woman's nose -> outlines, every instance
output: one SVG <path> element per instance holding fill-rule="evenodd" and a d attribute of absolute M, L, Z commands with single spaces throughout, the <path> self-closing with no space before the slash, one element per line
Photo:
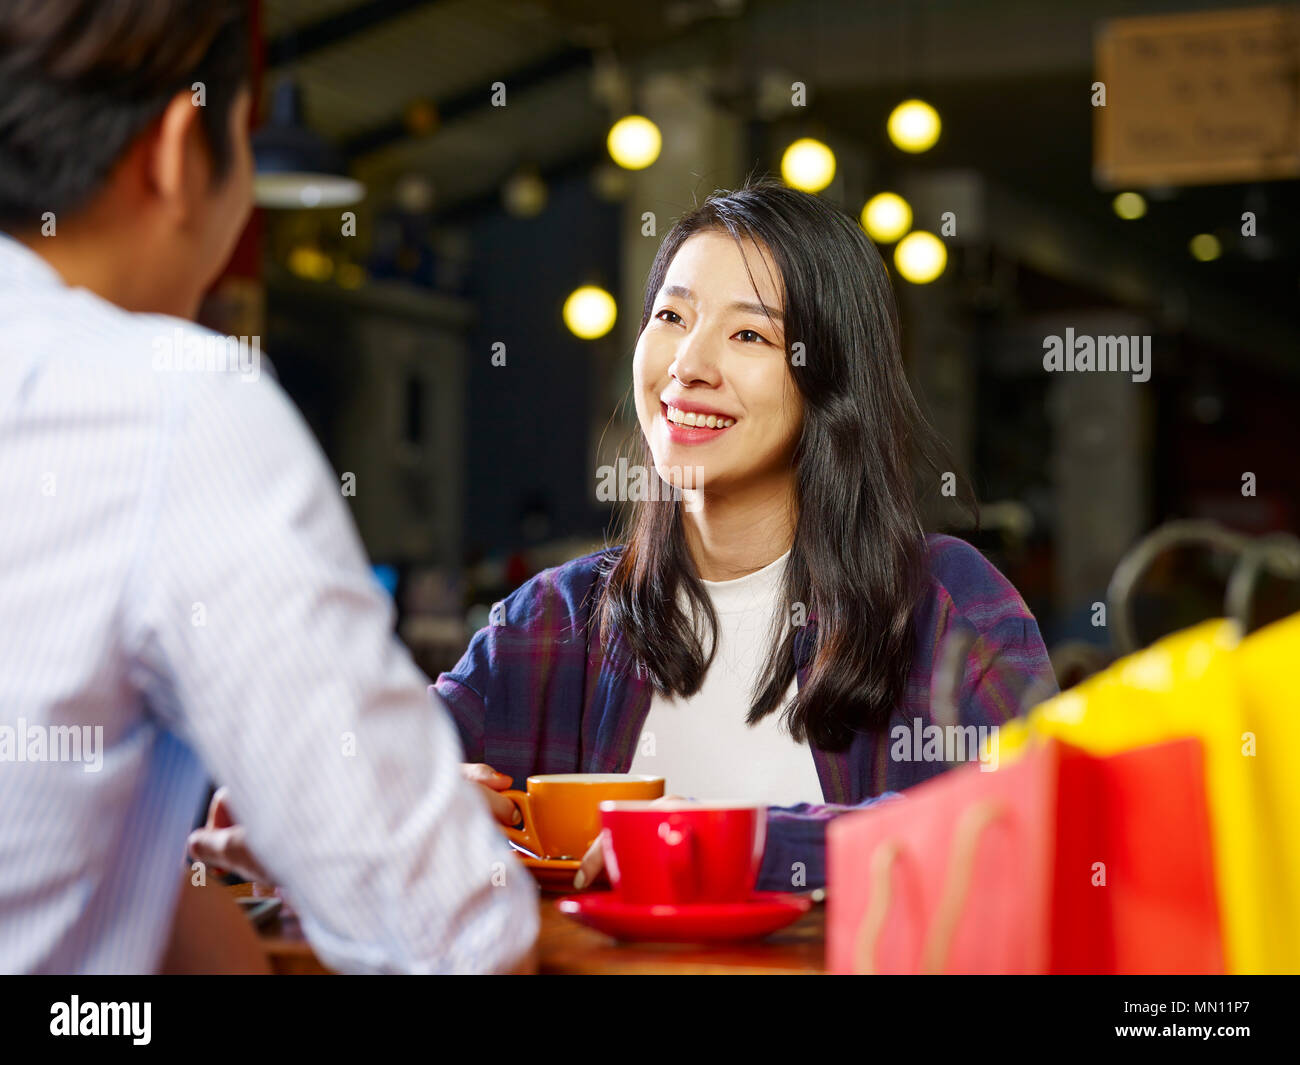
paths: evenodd
<path fill-rule="evenodd" d="M 684 387 L 698 384 L 713 385 L 718 383 L 720 379 L 716 354 L 702 338 L 694 337 L 686 337 L 679 348 L 669 369 L 670 376 Z"/>

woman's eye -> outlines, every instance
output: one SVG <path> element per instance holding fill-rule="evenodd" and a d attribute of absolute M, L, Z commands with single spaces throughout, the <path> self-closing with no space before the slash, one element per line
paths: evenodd
<path fill-rule="evenodd" d="M 754 342 L 768 343 L 768 341 L 760 334 L 753 330 L 747 329 L 742 329 L 735 334 L 735 338 L 739 339 L 744 343 L 756 343 Z"/>
<path fill-rule="evenodd" d="M 656 314 L 656 318 L 667 322 L 670 324 L 676 324 L 681 321 L 680 316 L 675 312 L 669 309 L 664 309 Z"/>

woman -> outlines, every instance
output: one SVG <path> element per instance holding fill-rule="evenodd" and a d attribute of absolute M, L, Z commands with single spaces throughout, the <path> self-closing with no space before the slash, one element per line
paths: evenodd
<path fill-rule="evenodd" d="M 435 688 L 455 716 L 469 764 L 500 820 L 511 823 L 518 813 L 499 791 L 536 773 L 649 771 L 665 777 L 671 790 L 700 798 L 734 798 L 771 805 L 760 888 L 780 891 L 824 882 L 824 829 L 829 818 L 948 769 L 936 745 L 919 743 L 927 725 L 995 726 L 1057 689 L 1037 625 L 1015 589 L 972 546 L 951 537 L 923 535 L 913 494 L 913 459 L 930 465 L 932 492 L 942 483 L 936 446 L 904 375 L 893 294 L 880 255 L 855 222 L 812 195 L 764 183 L 711 197 L 674 225 L 650 270 L 634 364 L 634 391 L 643 459 L 675 492 L 650 491 L 633 508 L 625 543 L 539 574 L 512 594 Z M 577 875 L 580 888 L 599 865 L 594 852 Z"/>

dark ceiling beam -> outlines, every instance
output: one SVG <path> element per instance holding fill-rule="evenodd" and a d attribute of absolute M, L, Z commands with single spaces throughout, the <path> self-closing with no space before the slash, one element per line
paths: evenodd
<path fill-rule="evenodd" d="M 586 48 L 566 48 L 539 61 L 492 79 L 501 81 L 506 85 L 508 103 L 512 94 L 523 92 L 592 65 L 591 53 Z M 413 136 L 403 117 L 399 116 L 352 136 L 343 143 L 342 150 L 346 159 L 352 160 Z M 478 113 L 493 110 L 489 85 L 485 84 L 462 93 L 432 102 L 441 127 Z"/>
<path fill-rule="evenodd" d="M 301 59 L 418 8 L 426 6 L 436 0 L 370 0 L 355 7 L 284 32 L 269 40 L 266 47 L 266 65 L 271 68 Z"/>

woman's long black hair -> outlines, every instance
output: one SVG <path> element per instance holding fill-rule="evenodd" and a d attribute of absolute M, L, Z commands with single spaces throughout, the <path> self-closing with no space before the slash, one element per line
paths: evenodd
<path fill-rule="evenodd" d="M 647 282 L 641 324 L 644 331 L 667 270 L 683 243 L 698 232 L 715 231 L 754 241 L 771 254 L 784 284 L 787 363 L 805 409 L 795 454 L 797 521 L 783 589 L 788 620 L 777 631 L 747 719 L 752 724 L 780 707 L 795 672 L 795 641 L 803 615 L 817 624 L 808 677 L 785 713 L 791 736 L 832 751 L 845 748 L 857 732 L 881 728 L 903 697 L 915 643 L 913 615 L 929 584 L 926 547 L 913 487 L 917 459 L 937 474 L 944 450 L 916 402 L 904 373 L 894 293 L 880 255 L 856 221 L 814 196 L 765 180 L 734 191 L 715 193 L 672 226 L 656 256 Z M 659 693 L 689 696 L 698 691 L 712 659 L 718 622 L 687 547 L 680 502 L 646 499 L 633 504 L 623 550 L 607 575 L 598 608 L 603 642 L 616 632 Z M 655 463 L 640 433 L 641 461 L 651 470 Z M 706 618 L 710 639 L 702 641 L 693 617 Z M 684 589 L 695 615 L 678 606 L 678 589 Z"/>

